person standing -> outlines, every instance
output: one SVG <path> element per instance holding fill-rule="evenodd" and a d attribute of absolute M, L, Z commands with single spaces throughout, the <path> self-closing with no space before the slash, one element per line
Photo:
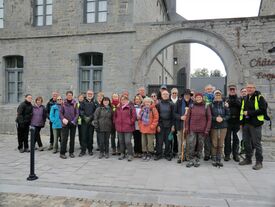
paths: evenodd
<path fill-rule="evenodd" d="M 81 127 L 82 123 L 81 116 L 79 116 L 77 122 L 78 133 L 79 139 L 80 148 L 81 150 L 82 142 L 82 138 L 83 140 L 82 135 L 82 129 Z M 78 97 L 78 101 L 77 105 L 78 111 L 79 109 L 81 104 L 84 100 L 85 96 L 84 98 L 84 94 L 81 93 Z"/>
<path fill-rule="evenodd" d="M 255 152 L 256 162 L 252 169 L 256 170 L 260 170 L 263 166 L 262 162 L 263 162 L 262 146 L 261 142 L 262 134 L 262 126 L 264 123 L 264 116 L 267 108 L 267 104 L 264 98 L 259 91 L 256 90 L 255 84 L 249 82 L 246 87 L 247 91 L 247 96 L 242 100 L 240 116 L 240 119 L 243 130 L 243 136 L 245 152 L 246 156 L 244 160 L 239 163 L 239 165 L 247 165 L 252 164 L 253 148 L 255 148 Z"/>
<path fill-rule="evenodd" d="M 175 131 L 173 133 L 173 138 L 171 147 L 172 151 L 172 154 L 174 158 L 178 153 L 178 132 L 176 128 L 175 127 Z M 176 106 L 179 100 L 178 93 L 178 89 L 176 88 L 172 88 L 171 91 L 170 101 L 174 104 L 174 108 L 176 108 Z"/>
<path fill-rule="evenodd" d="M 72 159 L 73 158 L 75 157 L 74 153 L 75 137 L 77 121 L 79 113 L 78 114 L 77 104 L 75 100 L 73 98 L 73 92 L 71 91 L 67 91 L 66 94 L 66 99 L 65 99 L 60 111 L 60 115 L 62 122 L 61 144 L 60 158 L 65 159 L 67 158 L 65 154 L 67 151 L 67 146 L 68 138 L 70 135 L 70 140 L 69 155 Z"/>
<path fill-rule="evenodd" d="M 26 94 L 25 96 L 25 100 L 21 103 L 20 104 L 17 109 L 17 116 L 16 120 L 17 126 L 18 146 L 18 149 L 20 153 L 26 152 L 30 152 L 28 145 L 28 143 L 29 127 L 31 122 L 33 109 L 32 104 L 32 95 L 30 94 Z"/>
<path fill-rule="evenodd" d="M 168 161 L 172 161 L 171 141 L 168 137 L 170 133 L 174 131 L 175 130 L 174 123 L 174 104 L 170 102 L 169 97 L 169 93 L 166 89 L 161 92 L 161 99 L 157 105 L 156 106 L 157 109 L 159 114 L 159 120 L 157 129 L 156 150 L 156 155 L 154 159 L 154 160 L 158 160 L 162 158 L 163 156 L 163 143 L 165 143 L 165 147 L 164 156 Z"/>
<path fill-rule="evenodd" d="M 204 140 L 208 135 L 209 137 L 209 132 L 211 128 L 211 124 L 212 118 L 210 107 L 204 103 L 203 96 L 204 95 L 200 93 L 196 93 L 195 98 L 195 102 L 191 105 L 187 111 L 187 113 L 184 124 L 185 124 L 185 132 L 187 136 L 187 156 L 189 159 L 188 164 L 187 162 L 186 167 L 199 167 L 203 148 Z"/>
<path fill-rule="evenodd" d="M 153 155 L 154 149 L 154 141 L 156 130 L 158 123 L 159 115 L 157 110 L 152 99 L 148 97 L 146 97 L 143 101 L 143 105 L 138 115 L 138 122 L 140 130 L 142 134 L 142 147 L 143 155 L 142 159 L 145 160 L 149 161 Z"/>
<path fill-rule="evenodd" d="M 135 123 L 135 131 L 133 132 L 134 144 L 134 157 L 142 158 L 142 141 L 141 134 L 138 123 L 138 120 L 136 120 Z M 140 95 L 136 95 L 133 100 L 135 112 L 136 112 L 136 116 L 138 115 L 141 109 L 141 105 L 143 100 L 141 96 Z"/>
<path fill-rule="evenodd" d="M 243 132 L 242 128 L 240 126 L 240 129 L 238 133 L 238 137 L 239 137 L 241 141 L 240 148 L 240 153 L 239 153 L 240 155 L 245 154 L 244 147 Z M 243 98 L 244 100 L 247 95 L 247 91 L 245 87 L 243 88 L 241 88 L 240 93 L 240 100 L 242 103 Z"/>
<path fill-rule="evenodd" d="M 104 97 L 100 106 L 96 110 L 94 114 L 94 118 L 93 123 L 96 131 L 97 131 L 99 139 L 99 144 L 100 150 L 99 159 L 102 159 L 104 155 L 106 159 L 109 158 L 109 140 L 111 131 L 113 127 L 113 120 L 112 122 L 113 112 L 111 106 L 111 102 L 109 98 L 108 97 Z"/>
<path fill-rule="evenodd" d="M 129 99 L 127 95 L 122 95 L 120 100 L 120 104 L 118 108 L 116 110 L 114 114 L 113 120 L 118 135 L 120 147 L 120 151 L 121 155 L 120 154 L 119 160 L 123 160 L 126 156 L 126 150 L 127 148 L 128 161 L 132 161 L 133 159 L 133 149 L 131 140 L 133 133 L 135 129 L 136 114 L 135 109 L 131 103 L 130 104 Z"/>
<path fill-rule="evenodd" d="M 35 103 L 33 106 L 33 110 L 31 122 L 31 127 L 35 128 L 34 129 L 34 143 L 38 142 L 37 143 L 39 147 L 38 149 L 39 151 L 43 151 L 44 150 L 43 145 L 41 139 L 40 132 L 41 130 L 45 125 L 46 120 L 47 116 L 47 112 L 45 106 L 41 104 L 43 104 L 43 98 L 40 96 L 39 96 L 35 99 Z"/>
<path fill-rule="evenodd" d="M 58 95 L 56 104 L 51 107 L 50 116 L 50 120 L 52 123 L 53 133 L 54 137 L 53 148 L 53 152 L 55 155 L 58 151 L 58 140 L 61 139 L 62 122 L 60 117 L 60 113 L 61 107 L 63 103 L 62 97 Z"/>
<path fill-rule="evenodd" d="M 118 139 L 116 143 L 116 130 L 114 124 L 111 132 L 111 141 L 112 155 L 119 155 L 119 141 Z M 113 113 L 115 113 L 115 112 L 118 107 L 120 102 L 119 99 L 119 95 L 117 93 L 113 93 L 111 99 L 111 105 Z"/>
<path fill-rule="evenodd" d="M 214 100 L 214 96 L 213 92 L 214 88 L 211 84 L 209 84 L 205 86 L 203 96 L 204 101 L 206 105 L 210 105 L 213 101 Z M 211 155 L 211 140 L 210 136 L 209 136 L 204 139 L 204 160 L 207 161 L 210 159 Z"/>
<path fill-rule="evenodd" d="M 238 162 L 240 161 L 239 156 L 239 139 L 237 134 L 240 128 L 240 123 L 239 118 L 240 116 L 241 102 L 237 95 L 237 89 L 236 85 L 232 85 L 234 84 L 228 86 L 229 90 L 229 95 L 226 102 L 227 103 L 230 110 L 230 117 L 228 121 L 228 125 L 227 132 L 225 139 L 224 154 L 225 154 L 224 161 L 229 161 L 230 159 L 230 154 L 232 153 L 234 161 Z M 231 142 L 231 133 L 233 137 L 233 142 Z"/>
<path fill-rule="evenodd" d="M 223 167 L 223 163 L 221 162 L 221 158 L 223 151 L 224 141 L 226 134 L 228 125 L 228 121 L 230 117 L 230 111 L 228 107 L 226 105 L 222 98 L 222 93 L 221 91 L 217 89 L 214 93 L 214 100 L 212 104 L 210 104 L 211 108 L 212 118 L 211 132 L 210 135 L 212 143 L 212 161 L 213 161 L 212 165 L 216 167 Z"/>
<path fill-rule="evenodd" d="M 56 104 L 57 98 L 59 95 L 59 93 L 55 91 L 52 92 L 52 97 L 48 102 L 46 106 L 47 114 L 47 118 L 49 119 L 50 129 L 50 145 L 48 149 L 48 150 L 52 150 L 53 148 L 54 137 L 53 133 L 52 122 L 51 122 L 49 117 L 51 109 L 52 106 Z"/>
<path fill-rule="evenodd" d="M 145 87 L 140 87 L 138 90 L 137 96 L 138 95 L 142 97 L 143 100 L 146 96 L 146 94 Z"/>
<path fill-rule="evenodd" d="M 81 129 L 82 127 L 82 134 L 81 151 L 79 155 L 79 157 L 81 157 L 85 155 L 87 150 L 88 150 L 89 155 L 93 156 L 93 143 L 94 127 L 92 124 L 94 113 L 96 109 L 96 105 L 94 99 L 94 93 L 92 90 L 88 90 L 86 93 L 86 97 L 82 103 L 81 104 L 79 109 L 80 117 L 81 115 L 82 124 Z"/>
<path fill-rule="evenodd" d="M 96 98 L 95 102 L 96 108 L 100 107 L 104 96 L 104 93 L 102 92 L 98 92 L 96 96 Z M 99 137 L 97 132 L 96 135 L 97 147 L 96 151 L 100 151 L 99 141 Z"/>
<path fill-rule="evenodd" d="M 186 118 L 187 111 L 188 111 L 191 106 L 192 108 L 193 102 L 191 99 L 191 93 L 190 89 L 187 89 L 184 91 L 183 98 L 179 100 L 178 101 L 175 106 L 175 126 L 178 133 L 177 137 L 178 145 L 178 158 L 177 163 L 181 163 L 183 161 L 182 158 L 182 147 L 184 143 L 186 140 L 184 136 L 183 129 L 184 131 L 184 126 Z"/>

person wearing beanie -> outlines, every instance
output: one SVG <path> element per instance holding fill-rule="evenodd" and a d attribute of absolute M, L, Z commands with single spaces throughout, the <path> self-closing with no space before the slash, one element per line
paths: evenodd
<path fill-rule="evenodd" d="M 212 123 L 211 131 L 210 135 L 212 143 L 212 158 L 213 162 L 212 165 L 216 167 L 222 167 L 223 163 L 221 162 L 221 158 L 223 149 L 224 141 L 226 134 L 228 125 L 228 121 L 230 117 L 230 113 L 229 109 L 226 105 L 222 98 L 222 92 L 219 90 L 215 90 L 214 93 L 214 100 L 212 104 L 211 103 Z"/>
<path fill-rule="evenodd" d="M 200 160 L 202 153 L 203 148 L 204 140 L 208 136 L 211 126 L 211 118 L 212 118 L 211 114 L 210 107 L 204 103 L 203 98 L 203 94 L 201 93 L 196 93 L 195 96 L 195 101 L 193 104 L 193 106 L 189 107 L 189 108 L 185 122 L 185 132 L 187 135 L 187 149 L 189 160 L 189 161 L 186 165 L 186 167 L 199 167 L 200 165 Z"/>

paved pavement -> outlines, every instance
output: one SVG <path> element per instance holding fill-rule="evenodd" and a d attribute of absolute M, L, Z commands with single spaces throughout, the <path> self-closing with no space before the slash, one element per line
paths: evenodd
<path fill-rule="evenodd" d="M 275 142 L 264 142 L 264 168 L 259 171 L 252 170 L 250 166 L 240 166 L 231 160 L 225 163 L 223 168 L 213 168 L 210 162 L 202 162 L 200 168 L 186 168 L 184 164 L 178 165 L 174 159 L 170 162 L 165 160 L 145 162 L 139 159 L 129 162 L 125 160 L 119 161 L 115 155 L 107 159 L 98 160 L 98 155 L 72 158 L 65 160 L 59 158 L 58 154 L 53 154 L 49 151 L 36 152 L 36 175 L 40 178 L 35 181 L 25 181 L 29 174 L 29 153 L 18 153 L 16 135 L 0 135 L 0 206 L 16 206 L 18 199 L 27 202 L 23 206 L 35 206 L 31 201 L 35 198 L 42 201 L 46 201 L 49 206 L 94 206 L 95 202 L 99 202 L 98 206 L 155 206 L 168 204 L 184 206 L 216 206 L 220 207 L 227 206 L 248 206 L 275 207 Z M 46 147 L 49 138 L 43 136 L 43 142 Z M 79 152 L 79 145 L 76 143 L 76 156 Z M 91 204 L 81 205 L 83 199 Z"/>

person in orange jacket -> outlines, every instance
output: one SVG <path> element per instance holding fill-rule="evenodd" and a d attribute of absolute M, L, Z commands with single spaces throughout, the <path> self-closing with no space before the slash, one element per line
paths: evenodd
<path fill-rule="evenodd" d="M 148 97 L 146 97 L 143 101 L 143 106 L 139 113 L 138 118 L 138 122 L 140 131 L 142 134 L 142 149 L 143 155 L 142 159 L 145 160 L 149 161 L 151 158 L 153 154 L 154 150 L 154 141 L 157 125 L 158 125 L 159 115 L 157 110 L 152 99 Z"/>

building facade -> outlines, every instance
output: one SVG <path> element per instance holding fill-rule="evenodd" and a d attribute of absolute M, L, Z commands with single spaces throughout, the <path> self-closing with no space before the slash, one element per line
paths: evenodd
<path fill-rule="evenodd" d="M 108 96 L 115 92 L 120 92 L 125 89 L 129 90 L 131 95 L 135 93 L 137 86 L 141 86 L 145 83 L 137 83 L 133 86 L 133 75 L 135 51 L 134 47 L 136 39 L 136 25 L 147 23 L 164 22 L 183 20 L 176 12 L 176 0 L 169 1 L 163 0 L 70 0 L 64 1 L 48 0 L 0 0 L 0 107 L 0 111 L 6 119 L 1 121 L 0 132 L 15 132 L 14 122 L 17 104 L 22 101 L 25 94 L 29 93 L 35 96 L 42 95 L 46 101 L 51 97 L 51 92 L 57 90 L 63 95 L 68 90 L 72 90 L 76 95 L 89 89 L 93 89 L 96 93 L 103 90 Z M 176 83 L 174 67 L 174 56 L 189 63 L 189 56 L 184 57 L 176 54 L 175 46 L 168 46 L 155 58 L 149 77 L 149 84 Z M 138 41 L 143 42 L 142 38 Z"/>

